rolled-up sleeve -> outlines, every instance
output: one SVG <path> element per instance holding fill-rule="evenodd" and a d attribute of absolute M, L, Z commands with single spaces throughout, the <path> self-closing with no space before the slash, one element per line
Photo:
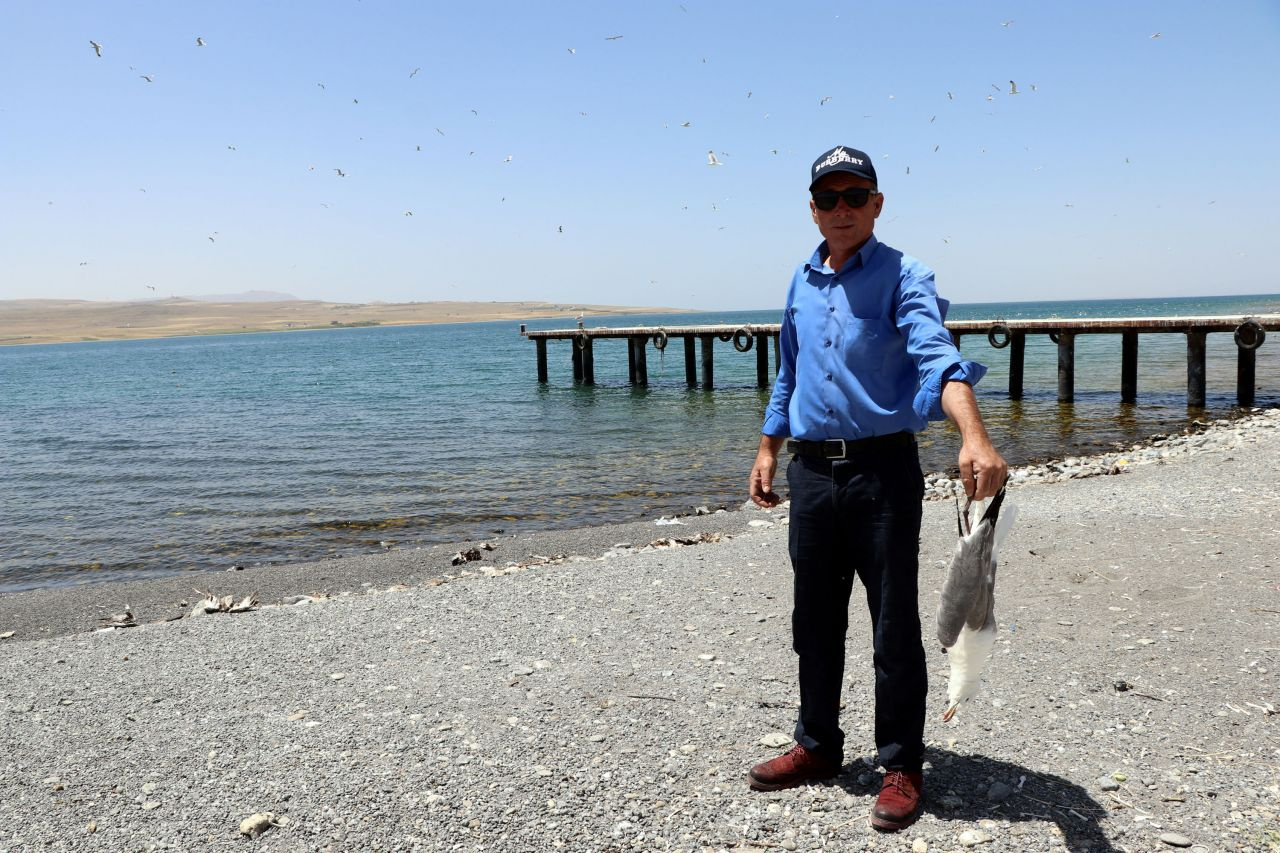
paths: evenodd
<path fill-rule="evenodd" d="M 794 281 L 788 294 L 787 307 L 783 313 L 779 342 L 779 367 L 770 400 L 766 409 L 762 433 L 774 437 L 789 437 L 791 433 L 789 410 L 791 398 L 795 387 L 795 376 L 797 352 L 797 338 L 793 314 L 791 309 Z"/>
<path fill-rule="evenodd" d="M 943 322 L 946 303 L 936 293 L 933 273 L 924 267 L 904 269 L 895 318 L 896 324 L 906 341 L 908 354 L 916 364 L 920 386 L 913 400 L 913 410 L 928 422 L 946 418 L 941 406 L 942 387 L 947 381 L 962 381 L 972 386 L 981 380 L 987 370 L 986 366 L 962 358 Z"/>

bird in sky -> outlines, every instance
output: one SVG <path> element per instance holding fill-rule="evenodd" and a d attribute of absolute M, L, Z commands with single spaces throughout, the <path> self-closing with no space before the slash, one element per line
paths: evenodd
<path fill-rule="evenodd" d="M 1010 90 L 1009 94 L 1014 95 L 1018 94 L 1017 87 L 1015 81 L 1011 80 L 1009 82 L 1010 86 Z"/>
<path fill-rule="evenodd" d="M 196 37 L 196 45 L 202 47 L 206 45 L 206 43 L 202 37 Z"/>
<path fill-rule="evenodd" d="M 936 117 L 936 115 L 930 117 L 930 123 L 932 123 L 935 121 Z"/>
<path fill-rule="evenodd" d="M 326 85 L 321 82 L 317 82 L 317 86 L 323 90 L 325 90 L 325 86 Z"/>
<path fill-rule="evenodd" d="M 820 100 L 819 104 L 820 106 L 825 105 L 830 99 L 831 101 L 832 96 L 825 96 Z"/>
<path fill-rule="evenodd" d="M 713 150 L 709 150 L 707 153 L 708 163 L 709 166 L 719 166 L 724 165 L 716 157 Z"/>
<path fill-rule="evenodd" d="M 624 37 L 622 36 L 624 35 L 614 35 L 612 36 L 606 37 L 605 40 L 618 40 Z"/>
<path fill-rule="evenodd" d="M 558 232 L 562 234 L 564 230 L 562 225 L 558 226 Z"/>
<path fill-rule="evenodd" d="M 691 127 L 691 122 L 687 121 L 683 123 L 680 126 L 684 128 L 688 128 Z"/>
<path fill-rule="evenodd" d="M 1015 21 L 1011 20 L 1001 21 L 1001 27 L 1008 28 Z"/>
<path fill-rule="evenodd" d="M 947 94 L 949 100 L 953 100 L 954 98 L 952 92 L 948 91 Z"/>
<path fill-rule="evenodd" d="M 576 49 L 574 48 L 567 48 L 567 50 L 571 55 L 576 54 Z"/>
<path fill-rule="evenodd" d="M 404 213 L 405 216 L 413 216 L 413 212 L 410 210 L 406 210 Z"/>
<path fill-rule="evenodd" d="M 445 135 L 444 131 L 437 127 L 435 129 L 438 134 L 442 136 L 446 136 Z"/>
<path fill-rule="evenodd" d="M 416 151 L 420 151 L 419 152 L 422 150 L 422 146 L 420 145 L 416 145 Z"/>
<path fill-rule="evenodd" d="M 96 42 L 97 41 L 90 40 L 89 43 L 91 47 L 94 51 L 97 57 L 101 58 L 102 54 L 102 45 Z"/>
<path fill-rule="evenodd" d="M 471 108 L 470 110 L 474 115 L 478 116 L 478 110 Z"/>
<path fill-rule="evenodd" d="M 143 79 L 149 83 L 154 83 L 154 75 L 139 75 L 141 79 Z"/>
<path fill-rule="evenodd" d="M 1157 39 L 1161 38 L 1162 34 L 1161 32 L 1155 32 L 1149 37 L 1152 39 Z"/>
<path fill-rule="evenodd" d="M 152 291 L 155 291 L 156 289 L 154 286 L 150 285 L 145 285 L 146 288 Z"/>
<path fill-rule="evenodd" d="M 410 80 L 411 79 L 420 71 L 420 67 L 418 67 L 413 69 L 409 75 Z"/>
<path fill-rule="evenodd" d="M 338 168 L 334 168 L 333 171 L 335 171 L 338 177 L 346 177 L 346 173 L 342 171 L 342 170 Z"/>
<path fill-rule="evenodd" d="M 512 162 L 513 158 L 513 156 L 508 154 L 503 162 L 506 163 Z"/>

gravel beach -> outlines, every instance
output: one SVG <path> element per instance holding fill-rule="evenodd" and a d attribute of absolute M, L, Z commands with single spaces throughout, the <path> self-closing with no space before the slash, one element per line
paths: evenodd
<path fill-rule="evenodd" d="M 995 596 L 1000 635 L 981 694 L 944 725 L 947 661 L 931 637 L 938 591 L 955 539 L 955 507 L 949 499 L 926 501 L 921 551 L 921 611 L 931 672 L 925 814 L 907 831 L 882 836 L 866 823 L 880 776 L 872 761 L 870 626 L 856 593 L 852 604 L 843 723 L 848 734 L 845 770 L 833 781 L 765 795 L 748 790 L 742 776 L 751 765 L 790 746 L 796 699 L 785 510 L 744 510 L 532 536 L 494 538 L 478 560 L 452 567 L 449 557 L 478 543 L 306 564 L 0 596 L 0 655 L 0 851 L 59 850 L 758 850 L 1033 851 L 1280 850 L 1280 489 L 1280 411 L 1269 410 L 1126 450 L 1017 470 L 1009 498 L 1021 512 L 1002 556 Z M 257 597 L 262 605 L 251 612 L 190 615 L 200 593 Z M 138 627 L 94 630 L 127 605 Z M 242 820 L 264 813 L 261 835 L 241 834 Z M 929 491 L 942 498 L 953 484 L 933 475 Z"/>

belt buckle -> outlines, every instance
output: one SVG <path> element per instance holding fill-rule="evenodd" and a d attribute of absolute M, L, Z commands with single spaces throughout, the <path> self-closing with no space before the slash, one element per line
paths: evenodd
<path fill-rule="evenodd" d="M 825 459 L 831 460 L 847 458 L 847 445 L 845 439 L 841 438 L 837 439 L 828 439 L 823 442 L 823 455 Z M 828 451 L 828 446 L 838 442 L 840 447 L 838 454 Z"/>

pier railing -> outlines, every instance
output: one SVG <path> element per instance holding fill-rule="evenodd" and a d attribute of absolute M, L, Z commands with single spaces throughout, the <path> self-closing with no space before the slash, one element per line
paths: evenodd
<path fill-rule="evenodd" d="M 1237 347 L 1237 402 L 1243 406 L 1253 405 L 1256 381 L 1256 350 L 1264 343 L 1267 331 L 1280 331 L 1280 314 L 1241 316 L 996 320 L 951 321 L 945 324 L 958 346 L 963 335 L 985 335 L 993 348 L 1010 348 L 1009 398 L 1022 399 L 1026 339 L 1028 335 L 1046 334 L 1057 346 L 1057 390 L 1059 401 L 1074 399 L 1075 338 L 1083 334 L 1121 334 L 1121 401 L 1131 403 L 1137 400 L 1138 335 L 1146 333 L 1180 333 L 1186 335 L 1187 359 L 1187 406 L 1204 407 L 1206 336 L 1211 333 L 1232 333 Z M 674 339 L 682 340 L 687 387 L 714 388 L 714 343 L 729 343 L 740 353 L 755 351 L 757 387 L 770 386 L 770 343 L 775 374 L 778 366 L 778 324 L 658 326 L 585 328 L 580 322 L 578 328 L 530 331 L 522 324 L 519 332 L 536 343 L 538 382 L 548 383 L 547 341 L 570 341 L 574 382 L 594 385 L 594 343 L 601 339 L 621 339 L 627 341 L 629 381 L 640 386 L 648 383 L 646 353 L 649 345 L 662 352 Z"/>

